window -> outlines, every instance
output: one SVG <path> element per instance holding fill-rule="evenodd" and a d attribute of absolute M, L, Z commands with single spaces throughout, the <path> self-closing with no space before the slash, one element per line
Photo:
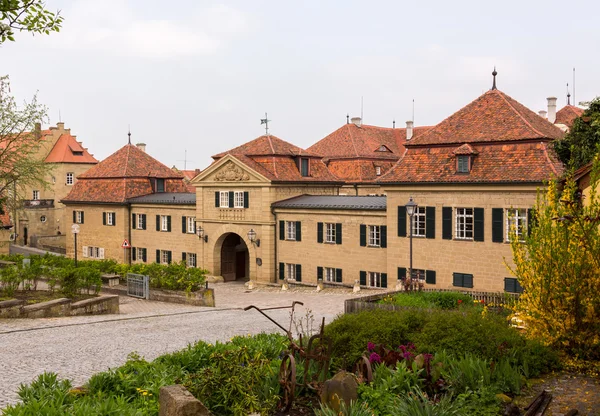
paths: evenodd
<path fill-rule="evenodd" d="M 506 241 L 510 243 L 510 238 L 511 234 L 515 234 L 516 237 L 521 241 L 523 241 L 523 237 L 527 230 L 527 209 L 515 209 L 511 208 L 506 210 Z"/>
<path fill-rule="evenodd" d="M 326 223 L 325 226 L 325 242 L 328 243 L 336 243 L 336 224 L 334 223 Z"/>
<path fill-rule="evenodd" d="M 135 248 L 137 256 L 136 257 L 137 261 L 144 262 L 146 262 L 146 248 Z"/>
<path fill-rule="evenodd" d="M 116 213 L 112 212 L 104 212 L 103 215 L 103 224 L 105 225 L 112 226 L 116 225 Z"/>
<path fill-rule="evenodd" d="M 234 208 L 244 208 L 244 192 L 242 191 L 235 191 L 234 194 Z"/>
<path fill-rule="evenodd" d="M 104 259 L 104 248 L 89 246 L 83 246 L 82 250 L 83 256 L 84 257 L 94 258 L 99 259 Z"/>
<path fill-rule="evenodd" d="M 456 208 L 456 216 L 455 239 L 473 239 L 473 208 Z"/>
<path fill-rule="evenodd" d="M 195 229 L 195 217 L 187 217 L 187 233 L 194 234 L 195 234 L 196 230 Z"/>
<path fill-rule="evenodd" d="M 286 240 L 296 240 L 296 222 L 292 221 L 287 221 L 285 222 L 286 230 Z"/>
<path fill-rule="evenodd" d="M 169 231 L 169 216 L 160 215 L 160 222 L 161 226 L 160 231 Z"/>
<path fill-rule="evenodd" d="M 156 179 L 156 192 L 159 193 L 165 192 L 165 180 L 163 179 Z"/>
<path fill-rule="evenodd" d="M 196 267 L 197 265 L 196 258 L 196 254 L 194 253 L 187 253 L 186 256 L 186 263 L 188 267 Z"/>
<path fill-rule="evenodd" d="M 160 263 L 163 264 L 170 264 L 171 260 L 171 251 L 164 250 L 160 250 Z"/>
<path fill-rule="evenodd" d="M 368 287 L 382 287 L 381 284 L 381 273 L 377 272 L 368 272 L 367 275 L 368 275 L 367 284 Z"/>
<path fill-rule="evenodd" d="M 424 280 L 425 280 L 426 276 L 426 271 L 422 269 L 413 269 L 412 271 L 412 275 L 413 279 Z"/>
<path fill-rule="evenodd" d="M 370 225 L 368 227 L 368 245 L 370 246 L 379 247 L 381 244 L 381 230 L 380 226 L 376 226 Z"/>
<path fill-rule="evenodd" d="M 40 218 L 40 221 L 43 223 L 45 223 L 47 219 L 46 216 L 42 215 Z"/>
<path fill-rule="evenodd" d="M 466 155 L 459 155 L 457 158 L 457 172 L 460 173 L 469 173 L 470 169 L 470 156 Z"/>
<path fill-rule="evenodd" d="M 136 223 L 137 221 L 136 228 L 136 229 L 143 230 L 147 229 L 146 228 L 145 223 L 146 225 L 146 214 L 137 214 Z"/>
<path fill-rule="evenodd" d="M 74 211 L 75 223 L 79 224 L 83 224 L 84 222 L 84 215 L 83 211 Z"/>
<path fill-rule="evenodd" d="M 309 175 L 309 159 L 307 158 L 301 158 L 300 162 L 301 170 L 301 176 L 306 177 L 310 176 Z"/>
<path fill-rule="evenodd" d="M 220 203 L 220 207 L 223 208 L 229 208 L 229 192 L 227 191 L 220 191 L 220 199 L 219 197 Z"/>
<path fill-rule="evenodd" d="M 324 270 L 324 275 L 325 281 L 330 282 L 336 282 L 336 270 L 335 268 L 325 267 Z"/>
<path fill-rule="evenodd" d="M 286 278 L 292 280 L 296 280 L 296 264 L 286 264 Z"/>
<path fill-rule="evenodd" d="M 426 230 L 426 208 L 424 207 L 418 206 L 415 211 L 413 215 L 413 236 L 422 237 L 426 236 L 425 228 Z"/>
<path fill-rule="evenodd" d="M 381 168 L 380 166 L 376 166 L 375 168 L 376 172 L 376 175 L 379 176 L 381 175 Z"/>
<path fill-rule="evenodd" d="M 39 200 L 40 198 L 40 191 L 38 190 L 33 190 L 33 192 L 32 199 L 35 200 Z"/>
<path fill-rule="evenodd" d="M 507 292 L 512 293 L 523 293 L 523 289 L 516 278 L 505 278 L 504 280 L 505 286 L 504 290 Z"/>
<path fill-rule="evenodd" d="M 73 185 L 74 183 L 74 173 L 70 172 L 69 172 L 67 173 L 66 174 L 66 185 Z"/>
<path fill-rule="evenodd" d="M 458 287 L 474 288 L 473 287 L 473 275 L 471 274 L 459 273 L 453 273 L 453 286 Z"/>

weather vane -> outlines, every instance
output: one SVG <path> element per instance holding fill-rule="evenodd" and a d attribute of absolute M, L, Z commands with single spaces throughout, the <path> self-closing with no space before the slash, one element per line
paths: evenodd
<path fill-rule="evenodd" d="M 271 120 L 270 121 L 267 117 L 267 113 L 265 113 L 265 118 L 263 119 L 261 119 L 261 125 L 265 124 L 265 129 L 267 137 L 269 135 L 268 124 Z"/>

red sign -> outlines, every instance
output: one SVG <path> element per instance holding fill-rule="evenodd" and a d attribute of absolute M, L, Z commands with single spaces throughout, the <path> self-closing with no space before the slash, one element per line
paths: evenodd
<path fill-rule="evenodd" d="M 127 239 L 125 239 L 122 244 L 122 248 L 126 249 L 127 248 L 131 248 L 131 246 Z"/>

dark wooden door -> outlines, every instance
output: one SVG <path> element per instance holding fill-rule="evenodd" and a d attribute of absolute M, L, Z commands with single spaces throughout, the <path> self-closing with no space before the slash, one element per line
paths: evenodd
<path fill-rule="evenodd" d="M 26 227 L 24 227 L 23 233 L 24 245 L 27 245 L 28 243 L 28 228 Z"/>
<path fill-rule="evenodd" d="M 236 279 L 236 254 L 235 247 L 237 244 L 237 239 L 230 235 L 224 240 L 221 251 L 221 273 L 225 281 L 230 281 Z"/>
<path fill-rule="evenodd" d="M 236 252 L 236 279 L 245 278 L 246 276 L 246 251 L 240 251 Z"/>

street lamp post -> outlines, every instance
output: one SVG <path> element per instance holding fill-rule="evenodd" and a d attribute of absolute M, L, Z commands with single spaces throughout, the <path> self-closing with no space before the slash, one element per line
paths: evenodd
<path fill-rule="evenodd" d="M 414 202 L 412 197 L 410 197 L 409 202 L 405 206 L 408 217 L 409 216 L 410 238 L 409 236 L 410 244 L 410 261 L 409 274 L 411 281 L 411 287 L 412 289 L 413 265 L 412 243 L 413 237 L 413 216 L 416 210 L 418 205 Z"/>

